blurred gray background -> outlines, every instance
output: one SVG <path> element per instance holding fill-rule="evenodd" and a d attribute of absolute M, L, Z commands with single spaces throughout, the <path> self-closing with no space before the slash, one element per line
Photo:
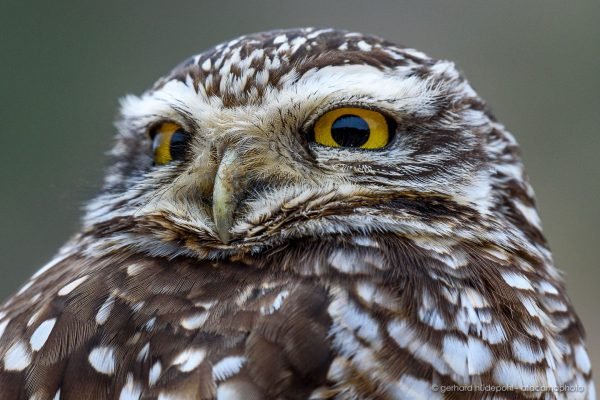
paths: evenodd
<path fill-rule="evenodd" d="M 93 196 L 100 183 L 105 163 L 104 153 L 110 148 L 118 98 L 128 93 L 139 94 L 178 62 L 212 45 L 244 33 L 295 26 L 333 26 L 375 34 L 421 50 L 437 58 L 453 59 L 522 144 L 526 166 L 537 194 L 542 219 L 558 265 L 564 270 L 571 296 L 588 332 L 588 341 L 594 363 L 600 369 L 599 256 L 600 198 L 598 156 L 600 148 L 600 0 L 415 1 L 221 1 L 217 2 L 144 0 L 140 1 L 107 0 L 91 2 L 2 0 L 0 6 L 0 118 L 1 130 L 0 267 L 0 299 L 17 290 L 29 275 L 45 263 L 77 228 L 83 202 Z"/>

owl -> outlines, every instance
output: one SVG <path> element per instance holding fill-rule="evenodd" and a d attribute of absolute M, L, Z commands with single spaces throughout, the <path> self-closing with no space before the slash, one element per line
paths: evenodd
<path fill-rule="evenodd" d="M 582 327 L 565 292 L 564 280 L 554 266 L 514 138 L 497 120 L 453 64 L 372 36 L 338 30 L 308 28 L 252 34 L 221 44 L 182 63 L 141 96 L 124 97 L 110 166 L 101 193 L 87 205 L 81 230 L 0 309 L 0 399 L 162 399 L 483 399 L 595 399 Z"/>

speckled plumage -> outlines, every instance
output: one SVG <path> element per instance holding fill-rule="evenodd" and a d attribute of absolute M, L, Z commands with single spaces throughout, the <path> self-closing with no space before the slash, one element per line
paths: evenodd
<path fill-rule="evenodd" d="M 525 177 L 516 143 L 450 62 L 431 59 L 422 53 L 371 36 L 334 30 L 303 29 L 252 34 L 220 45 L 185 62 L 140 97 L 125 97 L 112 162 L 101 194 L 88 205 L 82 231 L 63 247 L 58 255 L 0 308 L 0 399 L 288 399 L 595 398 L 583 332 L 543 236 L 531 188 Z M 395 120 L 396 132 L 390 145 L 378 151 L 322 147 L 306 141 L 307 131 L 321 113 L 339 106 L 356 106 L 382 111 Z M 193 134 L 185 160 L 153 166 L 148 131 L 162 121 L 173 121 Z M 230 230 L 219 230 L 213 218 L 214 177 L 225 170 L 236 196 Z M 459 391 L 460 385 L 488 385 L 488 390 Z M 503 392 L 491 391 L 490 387 L 503 386 Z M 226 156 L 233 164 L 222 167 Z"/>

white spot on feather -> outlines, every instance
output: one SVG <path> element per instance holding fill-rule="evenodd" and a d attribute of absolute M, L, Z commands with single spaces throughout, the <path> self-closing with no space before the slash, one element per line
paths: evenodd
<path fill-rule="evenodd" d="M 390 336 L 401 348 L 408 349 L 414 357 L 431 365 L 435 370 L 444 375 L 448 374 L 448 368 L 441 358 L 441 356 L 436 348 L 432 346 L 428 343 L 419 335 L 414 327 L 409 325 L 404 319 L 396 319 L 389 322 L 387 326 L 387 329 Z"/>
<path fill-rule="evenodd" d="M 113 298 L 111 294 L 101 306 L 95 318 L 97 324 L 99 325 L 103 325 L 107 320 L 113 307 L 114 303 L 114 296 Z"/>
<path fill-rule="evenodd" d="M 522 274 L 510 271 L 506 271 L 501 274 L 505 282 L 512 287 L 518 289 L 529 290 L 533 290 L 531 283 L 528 278 L 523 275 Z"/>
<path fill-rule="evenodd" d="M 334 299 L 330 304 L 328 308 L 328 312 L 336 323 L 353 331 L 356 336 L 368 342 L 376 348 L 381 345 L 381 340 L 379 332 L 379 324 L 366 312 L 362 311 L 348 299 L 347 293 L 342 295 L 336 295 Z"/>
<path fill-rule="evenodd" d="M 131 373 L 127 375 L 127 379 L 126 383 L 123 387 L 120 394 L 119 400 L 140 400 L 142 392 L 142 388 L 140 384 L 135 382 Z"/>
<path fill-rule="evenodd" d="M 37 310 L 30 318 L 27 323 L 27 327 L 29 327 L 33 325 L 36 322 L 42 311 L 41 309 L 39 310 Z"/>
<path fill-rule="evenodd" d="M 429 291 L 425 290 L 422 294 L 422 301 L 418 311 L 418 315 L 420 320 L 424 323 L 428 325 L 437 330 L 444 329 L 446 324 L 444 319 L 437 308 L 437 306 Z"/>
<path fill-rule="evenodd" d="M 538 344 L 534 342 L 530 343 L 524 340 L 520 339 L 513 339 L 512 344 L 512 348 L 514 357 L 518 360 L 524 363 L 536 363 L 540 361 L 544 358 L 544 354 L 541 350 Z"/>
<path fill-rule="evenodd" d="M 34 281 L 35 280 L 31 279 L 24 285 L 22 287 L 17 293 L 17 296 L 22 294 L 33 285 Z"/>
<path fill-rule="evenodd" d="M 441 392 L 434 392 L 432 389 L 432 383 L 429 381 L 418 379 L 405 373 L 396 383 L 391 385 L 387 393 L 393 400 L 407 400 L 428 399 L 435 400 L 443 398 Z"/>
<path fill-rule="evenodd" d="M 206 355 L 206 351 L 204 349 L 192 348 L 193 349 L 188 349 L 182 352 L 177 356 L 173 362 L 173 365 L 178 365 L 180 371 L 184 372 L 188 372 L 193 370 L 200 365 L 203 361 Z"/>
<path fill-rule="evenodd" d="M 129 276 L 133 276 L 138 274 L 141 272 L 145 265 L 137 263 L 133 263 L 127 266 L 127 273 Z"/>
<path fill-rule="evenodd" d="M 7 319 L 0 322 L 0 337 L 1 339 L 3 335 L 9 322 L 10 322 L 10 319 Z"/>
<path fill-rule="evenodd" d="M 137 313 L 141 311 L 145 304 L 145 302 L 143 301 L 139 301 L 131 306 L 131 310 L 135 313 Z"/>
<path fill-rule="evenodd" d="M 349 362 L 346 358 L 337 356 L 331 363 L 327 375 L 327 379 L 333 381 L 337 381 L 341 380 L 349 369 Z"/>
<path fill-rule="evenodd" d="M 446 325 L 443 317 L 437 310 L 433 308 L 429 309 L 425 309 L 421 306 L 419 309 L 419 319 L 424 323 L 437 330 L 445 329 Z"/>
<path fill-rule="evenodd" d="M 30 341 L 31 347 L 33 351 L 38 351 L 43 347 L 47 340 L 56 322 L 56 318 L 50 319 L 45 321 L 40 324 L 31 336 Z"/>
<path fill-rule="evenodd" d="M 158 400 L 181 400 L 182 398 L 182 396 L 176 393 L 170 393 L 163 391 L 161 391 L 158 396 Z"/>
<path fill-rule="evenodd" d="M 29 302 L 30 304 L 34 304 L 37 303 L 37 302 L 41 296 L 41 293 L 36 293 L 36 294 L 31 297 L 30 296 Z"/>
<path fill-rule="evenodd" d="M 97 372 L 108 375 L 112 375 L 115 370 L 115 353 L 112 347 L 105 346 L 101 346 L 93 349 L 88 356 L 88 360 L 90 364 Z"/>
<path fill-rule="evenodd" d="M 265 69 L 264 70 L 258 71 L 255 76 L 255 81 L 258 86 L 266 86 L 268 82 L 269 78 L 269 71 Z"/>
<path fill-rule="evenodd" d="M 288 40 L 286 35 L 284 34 L 278 36 L 273 40 L 273 44 L 280 44 L 286 42 Z"/>
<path fill-rule="evenodd" d="M 453 304 L 458 304 L 459 295 L 459 291 L 457 289 L 448 287 L 443 287 L 442 290 L 442 294 L 447 300 Z"/>
<path fill-rule="evenodd" d="M 291 44 L 292 44 L 291 52 L 292 54 L 296 52 L 307 40 L 306 38 L 300 37 L 296 37 L 296 38 L 292 40 Z"/>
<path fill-rule="evenodd" d="M 41 275 L 56 265 L 65 258 L 61 257 L 56 257 L 40 268 L 32 277 L 34 279 Z"/>
<path fill-rule="evenodd" d="M 307 35 L 307 39 L 314 39 L 321 35 L 325 33 L 331 32 L 334 30 L 331 28 L 324 28 L 326 29 L 321 29 L 313 32 Z M 346 36 L 348 36 L 347 34 Z"/>
<path fill-rule="evenodd" d="M 478 375 L 485 372 L 492 367 L 493 356 L 489 347 L 479 339 L 470 336 L 467 341 L 468 349 L 467 363 L 469 375 Z"/>
<path fill-rule="evenodd" d="M 211 67 L 211 60 L 212 59 L 208 58 L 202 63 L 201 69 L 205 71 L 209 71 Z"/>
<path fill-rule="evenodd" d="M 45 391 L 41 390 L 39 390 L 30 397 L 29 398 L 28 400 L 44 400 L 48 399 L 47 394 Z"/>
<path fill-rule="evenodd" d="M 384 48 L 383 51 L 395 60 L 399 60 L 404 58 L 405 57 L 391 50 L 387 49 Z"/>
<path fill-rule="evenodd" d="M 217 400 L 241 400 L 245 399 L 245 395 L 235 383 L 227 382 L 226 383 L 219 385 L 217 389 Z"/>
<path fill-rule="evenodd" d="M 370 247 L 379 248 L 379 243 L 366 236 L 357 236 L 352 238 L 352 242 L 360 246 L 366 247 Z"/>
<path fill-rule="evenodd" d="M 443 339 L 443 351 L 442 355 L 444 359 L 453 371 L 460 376 L 473 375 L 478 375 L 483 373 L 489 369 L 492 365 L 492 353 L 488 346 L 476 338 L 470 337 L 465 341 L 455 336 L 448 336 Z"/>
<path fill-rule="evenodd" d="M 31 355 L 27 345 L 23 341 L 19 340 L 10 347 L 6 353 L 4 357 L 4 369 L 8 371 L 21 371 L 28 367 L 31 362 Z"/>
<path fill-rule="evenodd" d="M 358 48 L 363 51 L 370 51 L 372 50 L 372 46 L 364 41 L 365 40 L 362 40 L 358 42 L 357 45 Z"/>
<path fill-rule="evenodd" d="M 588 400 L 595 400 L 596 398 L 596 394 L 594 382 L 592 380 L 588 380 L 586 385 L 587 389 Z"/>
<path fill-rule="evenodd" d="M 542 310 L 539 306 L 537 300 L 530 297 L 520 296 L 521 302 L 529 314 L 529 315 L 533 317 L 537 317 L 541 320 L 544 325 L 551 324 L 551 320 L 547 314 L 547 313 Z"/>
<path fill-rule="evenodd" d="M 162 372 L 162 366 L 160 361 L 156 361 L 158 362 L 154 363 L 149 372 L 149 377 L 148 381 L 150 386 L 151 386 L 155 385 L 159 378 Z"/>
<path fill-rule="evenodd" d="M 146 360 L 149 354 L 150 347 L 150 343 L 149 342 L 145 344 L 139 352 L 136 358 L 137 361 L 140 362 Z"/>
<path fill-rule="evenodd" d="M 143 326 L 145 330 L 150 331 L 151 331 L 154 329 L 156 322 L 156 317 L 152 317 L 154 318 L 149 319 Z"/>
<path fill-rule="evenodd" d="M 502 342 L 506 340 L 507 336 L 505 331 L 501 324 L 497 322 L 496 323 L 481 325 L 481 337 L 486 341 L 491 344 L 497 344 Z"/>
<path fill-rule="evenodd" d="M 335 250 L 330 256 L 328 260 L 329 264 L 334 268 L 344 273 L 351 274 L 360 274 L 368 272 L 369 269 L 363 259 L 358 257 L 354 252 L 343 250 Z"/>
<path fill-rule="evenodd" d="M 499 260 L 506 261 L 510 260 L 509 259 L 508 253 L 504 250 L 499 248 L 486 248 L 485 251 L 491 255 Z"/>
<path fill-rule="evenodd" d="M 182 319 L 181 324 L 184 328 L 190 330 L 194 330 L 200 328 L 209 317 L 209 313 L 205 311 L 202 311 Z"/>
<path fill-rule="evenodd" d="M 284 53 L 290 50 L 290 46 L 288 42 L 284 42 L 286 43 L 282 43 L 277 49 L 277 52 L 280 53 Z"/>
<path fill-rule="evenodd" d="M 526 332 L 531 335 L 534 336 L 539 339 L 543 339 L 544 338 L 544 334 L 540 326 L 536 324 L 529 323 L 524 326 Z"/>
<path fill-rule="evenodd" d="M 244 357 L 240 356 L 231 356 L 224 358 L 214 365 L 212 369 L 212 376 L 215 381 L 222 381 L 238 373 L 246 362 L 248 360 Z"/>
<path fill-rule="evenodd" d="M 588 355 L 585 349 L 582 345 L 577 345 L 573 347 L 574 351 L 575 361 L 578 369 L 583 372 L 587 374 L 591 371 L 591 363 Z"/>
<path fill-rule="evenodd" d="M 544 305 L 545 305 L 549 312 L 553 313 L 560 312 L 565 312 L 569 309 L 565 302 L 547 297 L 542 300 Z"/>
<path fill-rule="evenodd" d="M 489 302 L 485 299 L 481 293 L 474 289 L 470 287 L 466 287 L 460 295 L 461 303 L 462 307 L 467 307 L 480 308 L 489 307 Z"/>
<path fill-rule="evenodd" d="M 264 315 L 268 315 L 273 313 L 281 308 L 285 299 L 286 299 L 289 294 L 289 291 L 285 290 L 283 290 L 278 294 L 270 305 L 261 307 L 261 313 Z"/>
<path fill-rule="evenodd" d="M 550 283 L 546 281 L 540 281 L 539 284 L 540 288 L 543 292 L 555 295 L 557 295 L 559 294 L 558 290 L 555 286 Z"/>
<path fill-rule="evenodd" d="M 532 387 L 544 385 L 544 377 L 533 370 L 511 361 L 505 360 L 501 360 L 496 363 L 493 374 L 494 378 L 498 384 L 503 385 L 512 386 L 518 388 Z"/>
<path fill-rule="evenodd" d="M 446 336 L 444 340 L 442 356 L 450 368 L 458 375 L 463 376 L 467 376 L 467 358 L 468 350 L 467 343 L 460 339 L 454 336 Z"/>
<path fill-rule="evenodd" d="M 541 222 L 536 209 L 532 207 L 525 205 L 519 201 L 513 199 L 513 203 L 527 221 L 539 229 L 541 228 Z"/>
<path fill-rule="evenodd" d="M 71 282 L 59 290 L 58 295 L 60 296 L 64 296 L 69 294 L 70 293 L 81 284 L 86 280 L 88 279 L 88 278 L 87 274 Z"/>
<path fill-rule="evenodd" d="M 566 384 L 573 379 L 577 370 L 575 369 L 569 364 L 562 362 L 557 365 L 557 367 L 555 370 L 555 375 L 557 379 L 557 384 Z"/>

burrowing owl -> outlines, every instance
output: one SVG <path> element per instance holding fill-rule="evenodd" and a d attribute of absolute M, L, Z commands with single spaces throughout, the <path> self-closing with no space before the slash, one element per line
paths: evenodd
<path fill-rule="evenodd" d="M 255 34 L 235 39 L 187 60 L 140 97 L 128 96 L 123 100 L 113 160 L 100 195 L 88 204 L 82 230 L 0 310 L 0 399 L 313 399 L 564 398 L 595 398 L 582 330 L 546 243 L 514 138 L 494 117 L 451 62 L 436 60 L 372 36 L 333 30 L 302 29 Z"/>

